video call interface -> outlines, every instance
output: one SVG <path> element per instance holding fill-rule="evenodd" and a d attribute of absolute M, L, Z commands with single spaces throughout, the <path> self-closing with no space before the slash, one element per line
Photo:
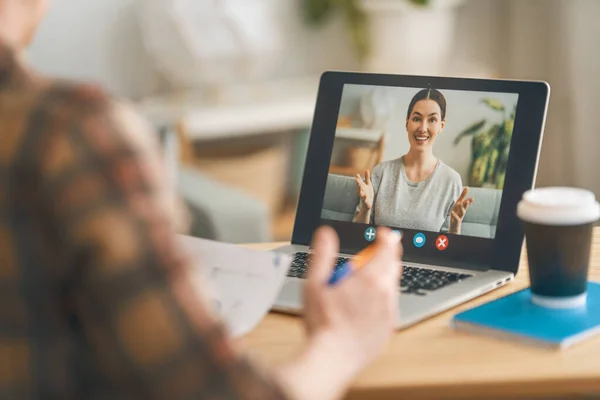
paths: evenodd
<path fill-rule="evenodd" d="M 393 229 L 415 231 L 410 239 L 417 248 L 424 245 L 428 234 L 437 235 L 436 246 L 441 251 L 448 245 L 447 235 L 461 235 L 494 239 L 514 125 L 518 94 L 506 93 L 463 91 L 428 88 L 389 87 L 346 84 L 343 89 L 321 216 L 324 220 L 342 221 L 365 224 L 365 240 L 373 241 L 376 226 L 385 226 Z"/>

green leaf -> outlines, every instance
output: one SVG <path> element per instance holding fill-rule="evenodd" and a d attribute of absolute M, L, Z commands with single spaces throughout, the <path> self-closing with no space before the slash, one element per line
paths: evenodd
<path fill-rule="evenodd" d="M 358 54 L 359 58 L 364 59 L 368 54 L 370 49 L 369 46 L 369 41 L 367 25 L 367 17 L 361 6 L 360 7 L 355 0 L 344 0 L 339 4 L 344 8 L 347 25 L 354 43 L 354 45 Z"/>
<path fill-rule="evenodd" d="M 499 149 L 500 153 L 500 156 L 497 163 L 496 176 L 496 189 L 503 189 L 504 185 L 506 171 L 508 163 L 509 148 L 508 146 L 502 149 Z"/>
<path fill-rule="evenodd" d="M 506 136 L 510 139 L 512 136 L 512 135 L 514 128 L 514 119 L 506 119 L 504 123 L 504 132 Z"/>
<path fill-rule="evenodd" d="M 505 109 L 504 105 L 499 101 L 494 99 L 482 99 L 482 102 L 489 106 L 491 108 L 498 111 L 504 111 Z"/>
<path fill-rule="evenodd" d="M 428 5 L 430 1 L 428 0 L 409 0 L 409 2 L 418 6 L 422 6 L 423 7 Z"/>
<path fill-rule="evenodd" d="M 308 22 L 314 25 L 318 25 L 322 24 L 333 14 L 334 8 L 334 0 L 301 0 L 304 17 Z"/>
<path fill-rule="evenodd" d="M 494 147 L 495 141 L 495 135 L 496 127 L 492 127 L 491 129 L 474 137 L 473 142 L 473 153 L 479 155 L 487 152 Z"/>
<path fill-rule="evenodd" d="M 501 190 L 504 188 L 505 174 L 506 173 L 505 169 L 500 170 L 500 168 L 496 173 L 496 188 Z"/>
<path fill-rule="evenodd" d="M 497 169 L 497 162 L 500 154 L 497 148 L 492 148 L 490 154 L 488 161 L 488 167 L 486 173 L 486 177 L 485 179 L 486 183 L 492 183 L 494 182 Z"/>
<path fill-rule="evenodd" d="M 489 157 L 489 153 L 485 153 L 475 159 L 471 167 L 470 175 L 469 180 L 469 185 L 475 187 L 481 187 L 484 182 L 485 175 L 487 170 Z"/>
<path fill-rule="evenodd" d="M 482 120 L 471 125 L 457 135 L 457 136 L 454 140 L 454 145 L 457 145 L 463 137 L 474 134 L 480 130 L 485 125 L 486 121 L 484 118 L 483 120 Z"/>

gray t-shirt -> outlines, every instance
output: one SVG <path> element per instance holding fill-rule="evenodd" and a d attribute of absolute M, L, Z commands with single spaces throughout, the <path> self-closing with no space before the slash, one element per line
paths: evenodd
<path fill-rule="evenodd" d="M 384 226 L 439 232 L 448 230 L 449 226 L 451 208 L 460 195 L 462 188 L 462 180 L 458 173 L 440 160 L 432 174 L 424 181 L 416 183 L 409 180 L 406 174 L 404 166 L 404 156 L 397 159 L 383 162 L 374 167 L 371 177 L 374 190 L 374 203 L 371 215 L 371 225 Z M 359 203 L 357 213 L 360 207 Z"/>

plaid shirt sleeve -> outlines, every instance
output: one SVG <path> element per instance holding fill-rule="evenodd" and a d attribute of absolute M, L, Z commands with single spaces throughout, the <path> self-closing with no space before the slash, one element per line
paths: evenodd
<path fill-rule="evenodd" d="M 40 189 L 48 218 L 65 250 L 65 274 L 73 288 L 71 306 L 90 348 L 91 361 L 106 383 L 113 398 L 125 395 L 135 398 L 276 399 L 285 397 L 283 391 L 258 367 L 234 351 L 221 324 L 202 300 L 202 293 L 189 279 L 190 263 L 178 250 L 175 240 L 175 203 L 160 166 L 154 133 L 129 107 L 111 100 L 96 90 L 85 87 L 52 89 L 33 119 L 33 129 L 44 126 L 44 137 L 41 141 Z"/>

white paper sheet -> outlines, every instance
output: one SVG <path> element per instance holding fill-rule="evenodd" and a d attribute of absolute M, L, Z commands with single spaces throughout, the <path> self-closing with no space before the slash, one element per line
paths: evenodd
<path fill-rule="evenodd" d="M 179 235 L 178 239 L 183 250 L 190 254 L 194 261 L 199 273 L 198 278 L 203 280 L 204 286 L 208 285 L 210 292 L 208 296 L 213 306 L 228 328 L 231 336 L 236 337 L 246 334 L 254 328 L 271 308 L 284 282 L 286 274 L 292 261 L 289 255 L 266 251 L 253 250 L 234 245 L 187 236 Z"/>

